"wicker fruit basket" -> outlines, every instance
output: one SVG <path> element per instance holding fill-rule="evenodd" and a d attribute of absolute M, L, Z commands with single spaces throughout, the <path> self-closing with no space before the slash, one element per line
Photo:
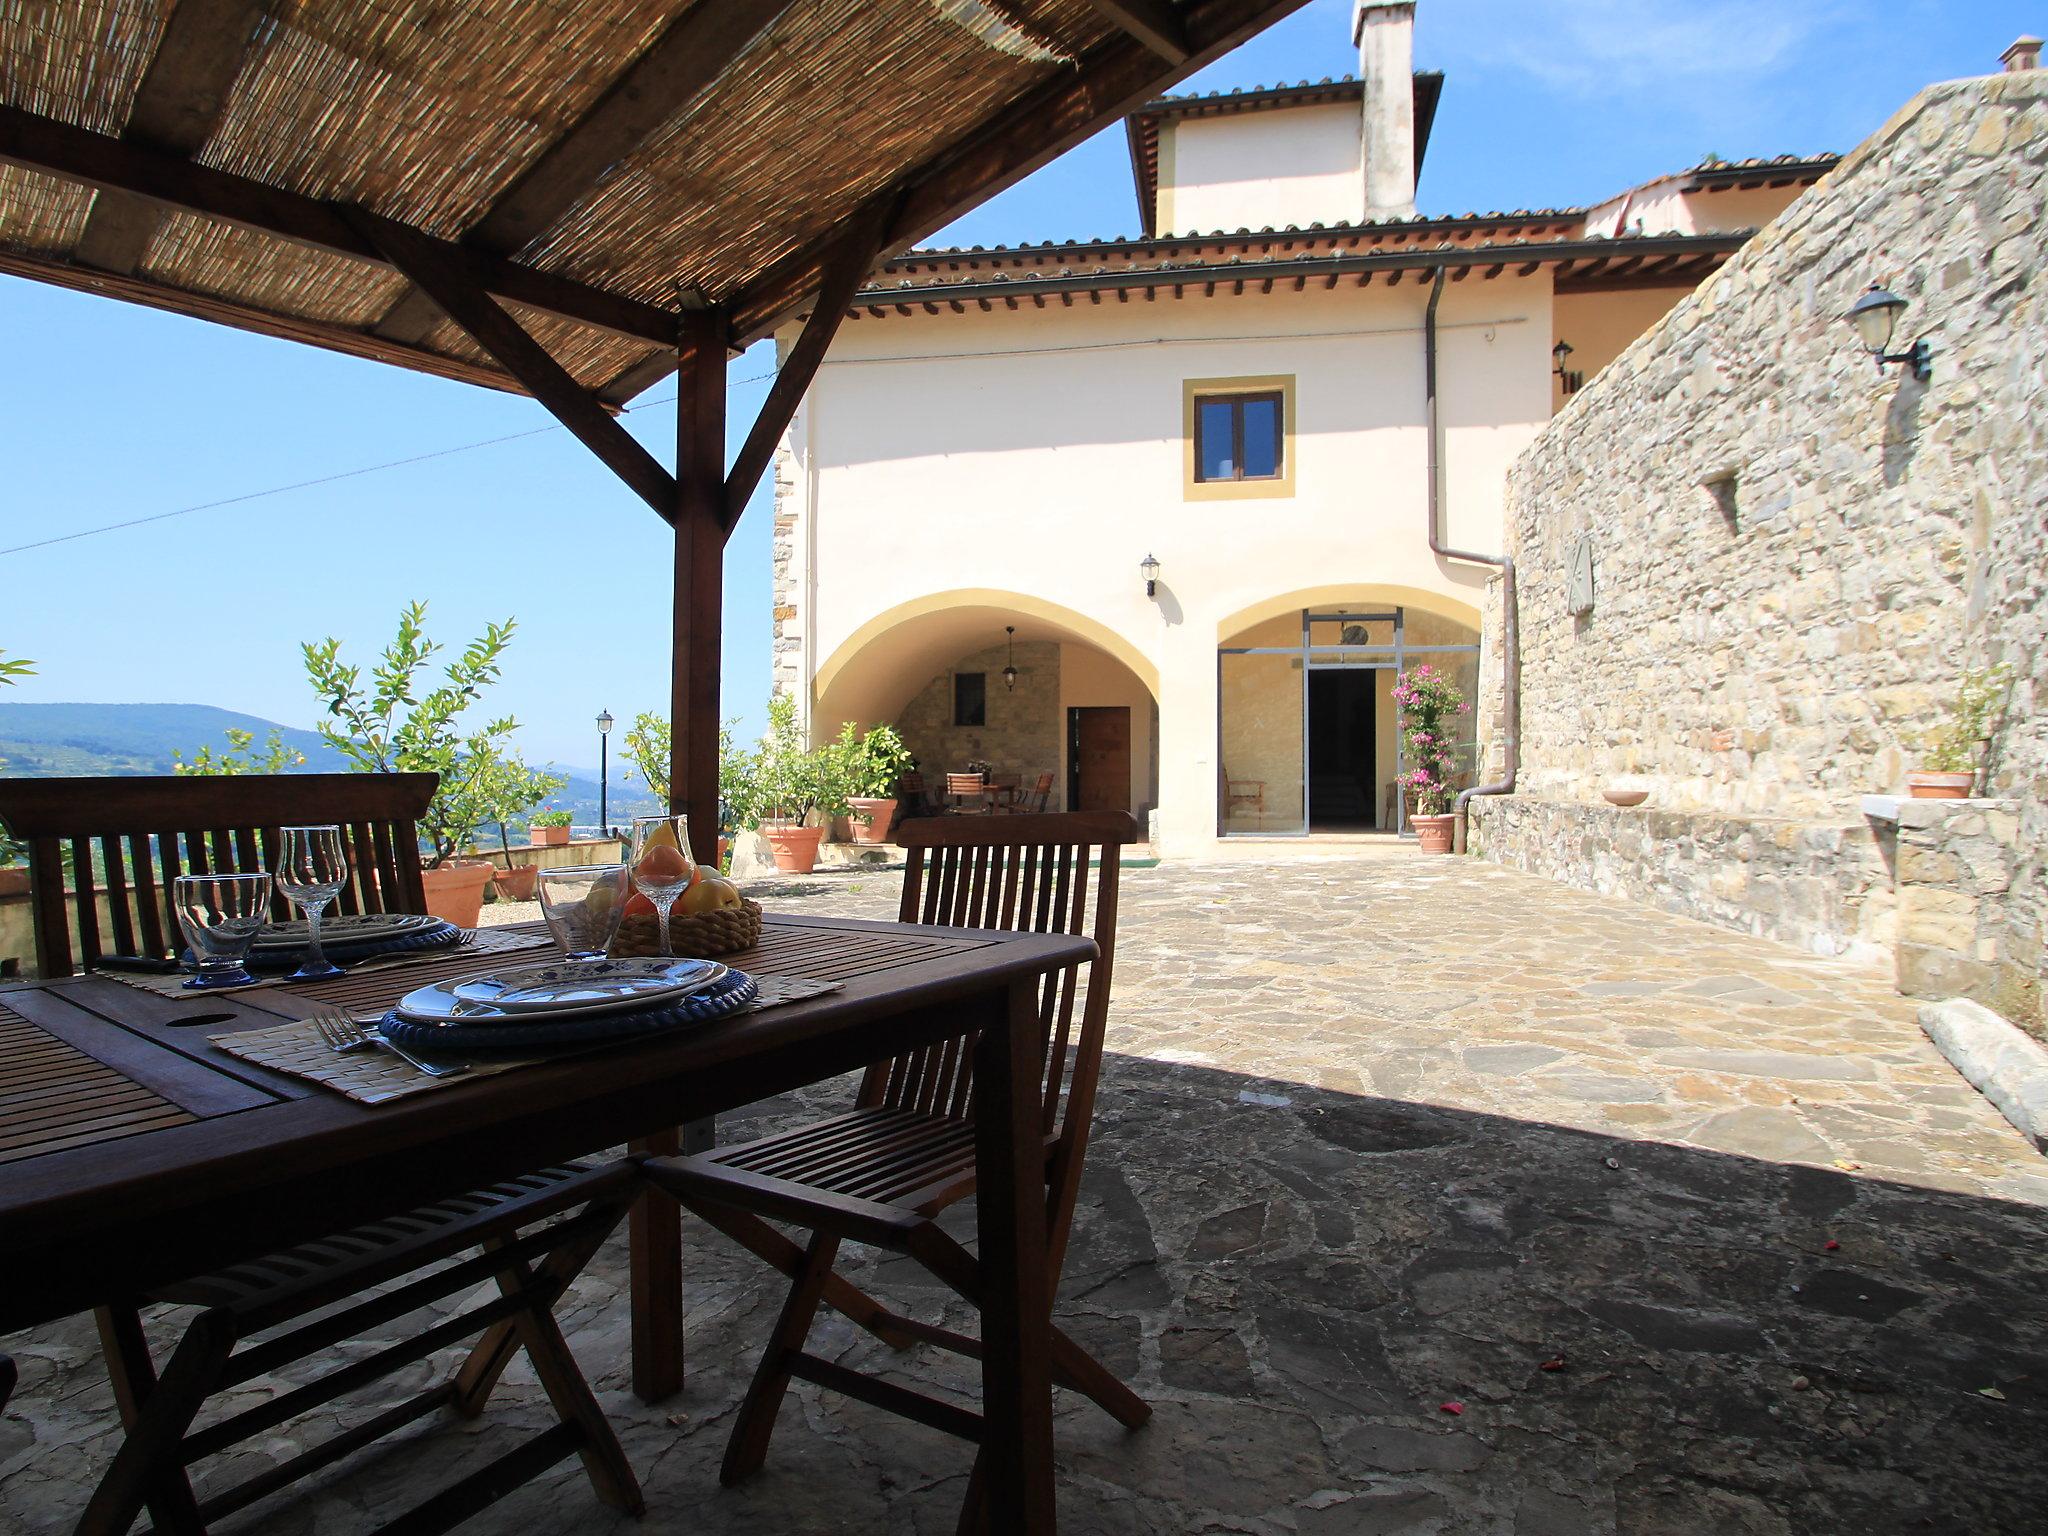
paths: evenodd
<path fill-rule="evenodd" d="M 753 946 L 761 935 L 762 907 L 756 902 L 744 899 L 741 905 L 693 915 L 672 913 L 668 924 L 672 953 L 679 957 L 702 958 L 736 952 Z M 656 917 L 642 913 L 623 920 L 608 953 L 615 958 L 660 955 L 661 951 Z"/>

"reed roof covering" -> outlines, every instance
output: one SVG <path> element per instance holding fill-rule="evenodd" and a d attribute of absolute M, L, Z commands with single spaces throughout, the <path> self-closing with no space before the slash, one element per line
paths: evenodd
<path fill-rule="evenodd" d="M 582 388 L 616 405 L 670 369 L 683 308 L 717 308 L 735 345 L 765 334 L 815 290 L 848 227 L 873 220 L 884 253 L 903 248 L 1299 4 L 1302 0 L 1160 0 L 1176 49 L 1128 28 L 1130 8 L 1088 0 L 243 0 L 0 0 L 0 269 L 503 388 L 523 386 L 387 259 L 389 226 L 426 236 L 462 276 L 495 298 Z"/>

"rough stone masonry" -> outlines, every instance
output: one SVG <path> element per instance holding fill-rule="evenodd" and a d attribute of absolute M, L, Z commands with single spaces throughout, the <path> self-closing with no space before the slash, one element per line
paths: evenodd
<path fill-rule="evenodd" d="M 1517 795 L 1475 805 L 1474 846 L 1523 867 L 1828 951 L 1898 944 L 1895 831 L 1860 814 L 1863 795 L 1902 792 L 1969 668 L 2003 662 L 2015 673 L 2007 713 L 1994 732 L 1971 839 L 1989 825 L 2004 836 L 2011 868 L 1988 880 L 1975 860 L 1917 848 L 1917 900 L 1959 946 L 1968 992 L 2041 1032 L 2048 768 L 2048 461 L 2042 427 L 2048 347 L 2040 300 L 2048 75 L 2029 71 L 1930 86 L 1569 402 L 1515 466 L 1506 511 L 1522 589 L 1523 758 Z M 1841 316 L 1873 281 L 1908 299 L 1893 349 L 1925 337 L 1935 350 L 1931 381 L 1875 366 Z M 1579 617 L 1566 609 L 1567 558 L 1585 533 L 1596 552 L 1595 606 Z M 1601 788 L 1623 775 L 1652 790 L 1642 811 L 1604 805 Z M 1483 700 L 1482 735 L 1498 739 L 1498 697 Z"/>

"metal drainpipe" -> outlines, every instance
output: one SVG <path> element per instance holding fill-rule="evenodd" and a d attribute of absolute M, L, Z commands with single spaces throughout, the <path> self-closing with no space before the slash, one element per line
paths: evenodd
<path fill-rule="evenodd" d="M 1503 779 L 1461 791 L 1454 806 L 1454 849 L 1461 854 L 1466 850 L 1469 804 L 1474 796 L 1508 795 L 1515 788 L 1519 759 L 1519 639 L 1516 570 L 1512 558 L 1450 548 L 1442 543 L 1442 432 L 1438 407 L 1437 310 L 1446 277 L 1446 268 L 1437 267 L 1425 313 L 1424 337 L 1425 351 L 1426 423 L 1428 446 L 1428 547 L 1437 557 L 1494 567 L 1501 571 L 1503 612 L 1501 641 L 1503 676 L 1502 708 L 1506 770 Z"/>

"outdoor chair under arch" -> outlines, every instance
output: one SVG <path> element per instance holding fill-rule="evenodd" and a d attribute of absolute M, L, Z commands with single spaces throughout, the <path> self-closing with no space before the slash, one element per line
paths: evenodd
<path fill-rule="evenodd" d="M 869 1067 L 850 1111 L 753 1141 L 644 1165 L 648 1180 L 792 1279 L 791 1287 L 736 1419 L 721 1469 L 721 1482 L 737 1483 L 762 1466 L 787 1384 L 795 1376 L 978 1443 L 983 1419 L 956 1405 L 859 1373 L 803 1349 L 817 1308 L 826 1303 L 897 1350 L 919 1342 L 978 1358 L 979 1341 L 892 1311 L 832 1270 L 841 1242 L 854 1241 L 905 1254 L 978 1307 L 981 1288 L 979 1260 L 936 1224 L 939 1214 L 977 1189 L 971 1077 L 975 1037 L 967 1034 Z M 948 926 L 1088 934 L 1099 948 L 1095 960 L 1048 976 L 1040 1001 L 1045 1068 L 1043 1117 L 1049 1294 L 1056 1293 L 1075 1208 L 1100 1070 L 1114 962 L 1120 850 L 1137 839 L 1136 822 L 1124 813 L 911 820 L 896 831 L 908 857 L 898 920 Z M 1085 1394 L 1129 1429 L 1147 1421 L 1151 1408 L 1055 1325 L 1049 1333 L 1053 1381 Z M 774 1219 L 810 1230 L 801 1245 L 768 1224 Z M 969 1524 L 981 1497 L 978 1475 L 969 1486 Z"/>

